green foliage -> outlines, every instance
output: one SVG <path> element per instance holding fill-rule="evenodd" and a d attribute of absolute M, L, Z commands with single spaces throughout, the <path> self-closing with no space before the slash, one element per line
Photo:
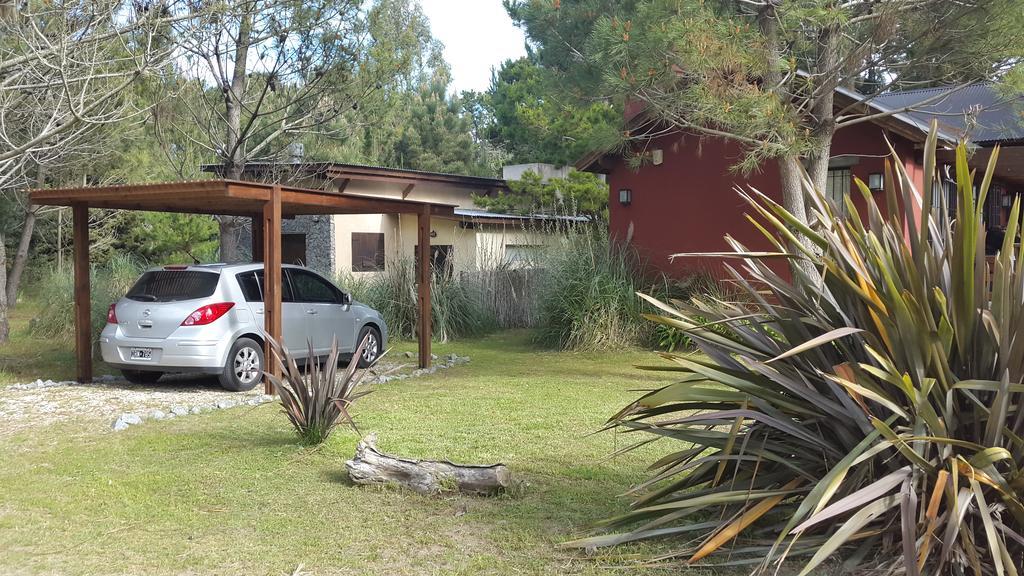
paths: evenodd
<path fill-rule="evenodd" d="M 281 378 L 265 373 L 279 398 L 284 412 L 304 444 L 309 445 L 320 445 L 327 439 L 341 420 L 345 421 L 353 430 L 357 430 L 349 411 L 354 402 L 370 392 L 358 389 L 366 370 L 356 371 L 366 340 L 359 343 L 348 366 L 342 372 L 338 372 L 339 352 L 335 338 L 330 352 L 322 365 L 315 361 L 309 362 L 303 361 L 304 373 L 290 352 L 271 338 L 270 346 L 274 361 L 282 374 Z M 311 343 L 308 352 L 308 358 L 315 358 Z"/>
<path fill-rule="evenodd" d="M 415 265 L 412 259 L 396 259 L 386 263 L 384 271 L 369 275 L 344 274 L 337 282 L 339 287 L 352 293 L 353 297 L 379 311 L 385 320 L 392 338 L 411 339 L 416 338 L 418 311 Z M 484 308 L 472 285 L 463 281 L 458 273 L 450 275 L 434 274 L 431 285 L 432 333 L 434 339 L 443 342 L 486 333 L 495 327 L 494 316 Z"/>
<path fill-rule="evenodd" d="M 135 249 L 149 261 L 156 263 L 200 263 L 215 261 L 218 247 L 218 227 L 216 221 L 207 216 L 172 213 L 144 213 L 141 225 L 145 234 L 143 243 Z"/>
<path fill-rule="evenodd" d="M 690 347 L 692 343 L 688 335 L 683 331 L 671 326 L 659 325 L 656 328 L 657 348 L 670 352 L 674 352 L 678 349 L 685 349 Z"/>
<path fill-rule="evenodd" d="M 528 215 L 539 214 L 584 214 L 606 222 L 608 205 L 608 185 L 594 174 L 588 172 L 572 171 L 564 178 L 550 178 L 546 183 L 538 173 L 527 170 L 520 179 L 509 182 L 510 192 L 502 192 L 489 196 L 474 195 L 474 204 L 493 212 Z"/>
<path fill-rule="evenodd" d="M 358 161 L 378 165 L 441 172 L 492 176 L 500 167 L 491 155 L 493 151 L 474 137 L 471 115 L 466 111 L 460 98 L 448 94 L 450 72 L 443 58 L 443 47 L 432 35 L 429 22 L 417 3 L 406 0 L 377 0 L 369 14 L 370 43 L 367 49 L 366 61 L 357 74 L 377 84 L 359 104 L 357 109 L 347 114 L 345 121 L 358 126 Z M 339 160 L 336 156 L 321 158 L 325 160 Z M 318 147 L 311 146 L 306 148 L 316 151 Z"/>
<path fill-rule="evenodd" d="M 539 325 L 536 332 L 536 340 L 546 347 L 568 350 L 614 350 L 655 344 L 654 327 L 641 317 L 645 306 L 636 296 L 638 290 L 666 294 L 670 285 L 667 279 L 646 271 L 643 263 L 633 250 L 610 240 L 605 226 L 584 226 L 565 234 L 558 245 L 548 250 L 540 265 L 545 271 L 539 292 L 540 302 Z"/>
<path fill-rule="evenodd" d="M 393 148 L 381 160 L 386 165 L 436 172 L 486 176 L 494 176 L 496 167 L 489 163 L 486 150 L 473 139 L 472 120 L 462 109 L 460 101 L 447 95 L 447 78 L 442 82 L 433 82 L 402 98 L 407 115 L 401 127 L 397 127 Z"/>
<path fill-rule="evenodd" d="M 543 68 L 528 58 L 504 62 L 499 70 L 494 74 L 488 91 L 479 98 L 488 115 L 484 122 L 483 136 L 507 150 L 514 163 L 542 162 L 569 166 L 592 149 L 604 147 L 616 139 L 622 110 L 606 101 L 593 101 L 578 94 L 567 92 L 568 85 L 558 81 L 552 72 Z"/>
<path fill-rule="evenodd" d="M 808 228 L 776 202 L 751 190 L 748 200 L 779 256 L 806 261 L 823 273 L 823 282 L 794 266 L 792 281 L 775 275 L 763 255 L 730 241 L 744 269 L 732 273 L 737 287 L 750 303 L 741 306 L 700 298 L 671 305 L 651 300 L 667 314 L 654 320 L 687 332 L 705 356 L 666 355 L 679 381 L 649 393 L 616 414 L 609 425 L 684 443 L 681 448 L 655 463 L 656 475 L 637 489 L 634 510 L 606 521 L 609 527 L 629 530 L 576 542 L 582 546 L 601 546 L 653 537 L 685 534 L 669 557 L 716 558 L 720 564 L 753 562 L 759 573 L 770 573 L 786 556 L 803 558 L 802 576 L 816 572 L 828 557 L 847 556 L 846 568 L 854 573 L 1012 575 L 1024 556 L 1024 378 L 1024 276 L 1018 239 L 1022 205 L 1014 203 L 1001 252 L 989 267 L 984 256 L 983 210 L 997 153 L 978 185 L 968 164 L 965 144 L 956 149 L 957 206 L 931 206 L 931 194 L 920 195 L 894 152 L 886 185 L 886 206 L 923 204 L 921 225 L 877 204 L 864 182 L 856 182 L 867 206 L 863 217 L 847 196 L 845 217 L 818 190 L 805 190 L 816 226 Z M 925 150 L 925 183 L 936 181 L 934 131 Z M 812 247 L 793 241 L 791 226 L 805 233 Z"/>
<path fill-rule="evenodd" d="M 583 92 L 588 87 L 592 87 L 603 72 L 603 67 L 581 57 L 581 50 L 592 33 L 594 23 L 603 18 L 629 19 L 636 11 L 638 0 L 575 0 L 571 2 L 540 2 L 533 0 L 503 0 L 506 8 L 515 23 L 526 31 L 529 42 L 530 52 L 544 69 L 553 71 L 558 79 L 568 85 L 565 89 L 579 90 L 581 96 L 592 97 L 592 93 Z"/>
<path fill-rule="evenodd" d="M 486 142 L 477 137 L 473 125 L 473 115 L 462 98 L 449 94 L 450 72 L 443 56 L 443 45 L 432 36 L 429 22 L 417 2 L 406 0 L 376 0 L 367 14 L 368 38 L 356 76 L 358 84 L 364 87 L 362 96 L 352 109 L 330 123 L 328 129 L 302 138 L 309 158 L 313 160 L 352 162 L 409 169 L 487 176 L 499 173 L 504 157 Z"/>
<path fill-rule="evenodd" d="M 35 337 L 56 339 L 69 342 L 74 338 L 74 285 L 71 269 L 60 272 L 53 268 L 36 282 L 35 293 L 41 304 L 38 315 L 29 322 L 29 331 Z M 144 268 L 142 264 L 129 256 L 116 255 L 103 265 L 94 264 L 91 269 L 91 307 L 93 338 L 95 342 L 106 323 L 108 306 L 124 296 L 138 278 Z"/>
<path fill-rule="evenodd" d="M 745 153 L 738 161 L 740 169 L 753 170 L 766 159 L 816 154 L 826 157 L 833 130 L 851 118 L 832 118 L 832 96 L 835 86 L 854 86 L 873 94 L 883 90 L 995 80 L 1020 63 L 1024 51 L 1023 0 L 973 0 L 951 3 L 946 0 L 894 0 L 882 3 L 811 0 L 796 2 L 735 2 L 720 0 L 676 0 L 547 2 L 507 0 L 506 4 L 515 21 L 525 29 L 539 63 L 558 78 L 564 92 L 645 105 L 648 123 L 620 131 L 619 147 L 625 148 L 646 131 L 678 130 L 725 136 L 742 147 Z"/>

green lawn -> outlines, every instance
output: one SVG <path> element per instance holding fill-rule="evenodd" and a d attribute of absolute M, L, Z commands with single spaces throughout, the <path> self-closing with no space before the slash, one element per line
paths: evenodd
<path fill-rule="evenodd" d="M 472 363 L 427 377 L 381 385 L 356 407 L 357 420 L 363 432 L 378 432 L 381 450 L 412 456 L 484 463 L 503 461 L 527 484 L 522 493 L 498 498 L 426 497 L 398 490 L 355 487 L 347 482 L 343 462 L 352 455 L 357 435 L 342 428 L 321 448 L 302 448 L 275 405 L 231 410 L 136 426 L 120 434 L 70 423 L 5 438 L 0 454 L 0 574 L 292 574 L 302 564 L 304 574 L 575 574 L 648 573 L 631 564 L 638 547 L 617 549 L 614 556 L 586 557 L 555 545 L 582 532 L 599 519 L 623 511 L 628 501 L 617 496 L 645 475 L 645 466 L 668 445 L 609 460 L 605 458 L 629 438 L 609 433 L 591 435 L 611 413 L 662 377 L 634 370 L 634 363 L 654 360 L 650 353 L 572 354 L 536 351 L 526 333 L 506 333 L 435 348 L 437 353 L 455 352 L 472 357 Z M 5 379 L 28 380 L 68 360 L 65 345 L 16 343 L 0 352 Z M 15 349 L 42 355 L 49 349 L 62 351 L 62 360 L 14 365 Z"/>
<path fill-rule="evenodd" d="M 42 340 L 29 337 L 29 322 L 39 311 L 38 305 L 32 301 L 18 303 L 18 307 L 10 311 L 10 324 L 11 338 L 8 343 L 0 346 L 0 385 L 32 381 L 38 378 L 58 380 L 75 379 L 75 356 L 73 343 L 53 340 Z M 94 362 L 97 374 L 110 373 L 108 367 L 101 362 Z"/>

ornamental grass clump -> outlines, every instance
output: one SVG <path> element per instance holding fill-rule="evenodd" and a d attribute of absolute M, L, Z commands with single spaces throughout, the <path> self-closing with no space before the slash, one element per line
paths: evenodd
<path fill-rule="evenodd" d="M 755 253 L 729 238 L 738 267 L 730 275 L 747 302 L 742 305 L 700 297 L 673 306 L 650 299 L 665 314 L 652 319 L 686 332 L 704 355 L 662 354 L 679 374 L 679 381 L 645 395 L 613 417 L 610 426 L 678 441 L 680 446 L 654 464 L 655 476 L 632 491 L 636 498 L 632 511 L 605 522 L 616 531 L 573 543 L 593 547 L 662 536 L 677 543 L 666 557 L 693 563 L 753 565 L 755 573 L 773 572 L 785 559 L 803 575 L 822 573 L 827 559 L 853 573 L 1018 575 L 1024 562 L 1024 278 L 1019 243 L 1021 208 L 1019 198 L 1014 202 L 1000 253 L 987 262 L 983 216 L 998 149 L 980 179 L 969 169 L 966 145 L 956 149 L 956 205 L 919 192 L 895 155 L 886 165 L 886 190 L 880 206 L 862 181 L 855 182 L 865 208 L 845 197 L 843 212 L 805 182 L 812 223 L 809 227 L 776 202 L 752 189 L 745 195 L 756 217 L 750 219 L 774 245 L 774 251 Z M 937 181 L 935 128 L 924 150 L 924 181 L 928 193 Z M 794 262 L 792 280 L 780 276 L 765 262 L 778 257 Z M 920 208 L 921 220 L 900 217 L 900 207 Z"/>
<path fill-rule="evenodd" d="M 336 338 L 332 343 L 331 351 L 321 365 L 317 360 L 310 342 L 307 357 L 313 359 L 306 362 L 305 371 L 300 370 L 298 362 L 288 350 L 272 339 L 270 345 L 273 358 L 282 375 L 278 378 L 268 372 L 264 375 L 271 383 L 285 413 L 303 443 L 307 445 L 318 445 L 325 441 L 341 421 L 358 431 L 349 411 L 354 402 L 370 392 L 361 388 L 361 380 L 366 371 L 357 369 L 366 341 L 365 337 L 359 344 L 346 368 L 338 372 L 339 352 Z"/>

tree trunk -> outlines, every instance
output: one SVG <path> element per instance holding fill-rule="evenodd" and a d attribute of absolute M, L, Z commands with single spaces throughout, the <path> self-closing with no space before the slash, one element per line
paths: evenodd
<path fill-rule="evenodd" d="M 224 89 L 226 132 L 224 156 L 222 160 L 224 165 L 224 176 L 229 179 L 238 179 L 242 177 L 247 160 L 245 147 L 246 143 L 242 133 L 242 118 L 243 102 L 247 86 L 247 68 L 249 46 L 251 41 L 253 13 L 247 10 L 241 18 L 235 43 L 235 51 L 230 82 Z M 236 262 L 238 257 L 239 234 L 245 220 L 234 216 L 217 216 L 220 234 L 220 261 L 228 263 Z"/>
<path fill-rule="evenodd" d="M 9 310 L 15 308 L 17 304 L 17 296 L 21 280 L 27 261 L 37 215 L 37 207 L 30 205 L 25 214 L 19 245 L 13 263 L 7 282 L 6 297 Z"/>
<path fill-rule="evenodd" d="M 9 329 L 8 312 L 6 292 L 7 272 L 7 263 L 5 239 L 4 235 L 0 232 L 0 344 L 6 343 L 9 338 Z"/>
<path fill-rule="evenodd" d="M 819 34 L 816 59 L 816 73 L 824 79 L 815 89 L 813 104 L 810 110 L 812 147 L 806 159 L 806 167 L 808 175 L 815 189 L 823 193 L 826 189 L 832 141 L 835 133 L 835 90 L 838 86 L 837 78 L 842 77 L 838 70 L 841 66 L 838 48 L 839 30 L 834 27 L 825 27 Z"/>
<path fill-rule="evenodd" d="M 26 206 L 20 240 L 10 274 L 7 279 L 6 293 L 8 308 L 13 310 L 17 305 L 17 297 L 23 272 L 26 266 L 39 208 L 31 205 L 30 199 L 26 197 L 25 202 Z M 46 184 L 47 171 L 45 165 L 39 164 L 36 169 L 35 188 L 43 188 Z"/>
<path fill-rule="evenodd" d="M 785 156 L 778 160 L 780 176 L 782 203 L 783 207 L 788 211 L 802 220 L 806 221 L 808 213 L 801 175 L 801 159 L 796 156 Z"/>
<path fill-rule="evenodd" d="M 454 464 L 446 461 L 424 461 L 405 459 L 385 454 L 376 450 L 376 434 L 371 434 L 358 443 L 354 458 L 346 462 L 346 467 L 352 481 L 357 484 L 378 485 L 398 485 L 423 494 L 437 494 L 454 491 L 483 495 L 494 495 L 511 490 L 513 483 L 508 467 L 500 464 L 486 466 Z"/>
<path fill-rule="evenodd" d="M 764 79 L 765 84 L 782 101 L 787 101 L 793 96 L 786 92 L 781 71 L 785 69 L 778 29 L 778 18 L 776 10 L 782 0 L 767 0 L 758 15 L 758 25 L 766 41 L 767 58 L 769 64 Z M 783 206 L 792 214 L 805 223 L 809 222 L 801 171 L 801 158 L 795 154 L 788 154 L 778 158 L 782 200 Z M 821 279 L 820 275 L 813 263 L 805 258 L 798 258 L 790 260 L 794 274 L 802 273 L 813 279 Z M 811 249 L 810 241 L 802 235 L 797 234 L 798 241 L 807 249 Z M 795 246 L 791 251 L 797 251 Z"/>
<path fill-rule="evenodd" d="M 226 263 L 234 263 L 238 261 L 238 253 L 239 237 L 242 221 L 241 219 L 233 216 L 217 216 L 220 234 L 220 240 L 219 244 L 220 250 L 220 261 Z"/>

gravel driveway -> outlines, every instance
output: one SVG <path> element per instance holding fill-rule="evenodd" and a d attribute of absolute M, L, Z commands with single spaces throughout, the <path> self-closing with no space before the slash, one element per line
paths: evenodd
<path fill-rule="evenodd" d="M 273 397 L 264 395 L 261 387 L 249 392 L 231 392 L 221 389 L 215 377 L 164 376 L 158 384 L 138 385 L 113 376 L 101 376 L 92 384 L 44 380 L 0 387 L 0 437 L 33 428 L 44 427 L 60 422 L 73 420 L 95 429 L 120 430 L 147 420 L 159 420 L 186 416 L 214 410 L 257 405 L 273 401 Z M 468 358 L 452 355 L 440 361 L 437 366 L 429 370 L 418 370 L 409 362 L 379 362 L 364 378 L 364 383 L 381 384 L 390 381 L 422 376 L 469 361 Z"/>

